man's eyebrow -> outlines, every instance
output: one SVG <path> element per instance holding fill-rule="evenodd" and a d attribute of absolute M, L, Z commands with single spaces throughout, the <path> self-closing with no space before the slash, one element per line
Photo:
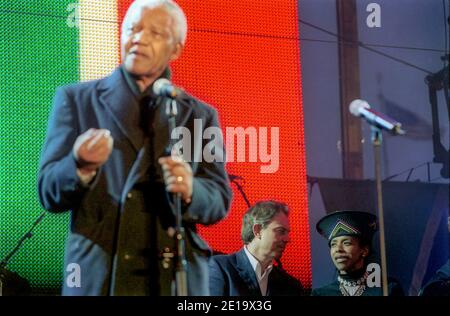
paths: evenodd
<path fill-rule="evenodd" d="M 278 230 L 282 229 L 283 230 L 289 231 L 292 229 L 288 228 L 287 228 L 283 226 L 278 226 L 273 229 L 277 230 L 278 228 Z"/>

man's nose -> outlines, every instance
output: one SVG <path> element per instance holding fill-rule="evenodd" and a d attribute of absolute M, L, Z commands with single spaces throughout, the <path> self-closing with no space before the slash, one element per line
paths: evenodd
<path fill-rule="evenodd" d="M 333 254 L 337 252 L 341 251 L 341 247 L 340 246 L 336 244 L 336 245 L 331 246 L 330 249 L 330 253 Z"/>
<path fill-rule="evenodd" d="M 343 250 L 343 248 L 341 244 L 337 244 L 336 246 L 335 244 L 334 251 L 337 252 L 342 252 Z"/>
<path fill-rule="evenodd" d="M 141 31 L 134 34 L 132 38 L 132 42 L 133 44 L 137 44 L 142 42 L 143 36 L 144 31 L 142 29 Z"/>

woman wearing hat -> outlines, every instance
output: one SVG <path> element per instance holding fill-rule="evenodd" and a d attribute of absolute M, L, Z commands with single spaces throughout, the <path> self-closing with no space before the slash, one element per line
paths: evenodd
<path fill-rule="evenodd" d="M 377 229 L 377 220 L 375 215 L 369 213 L 356 211 L 339 211 L 327 215 L 320 220 L 316 226 L 318 232 L 328 240 L 331 258 L 338 272 L 338 276 L 335 281 L 327 285 L 313 290 L 312 296 L 382 296 L 382 290 L 381 286 L 375 286 L 368 284 L 367 280 L 369 275 L 366 269 L 369 263 L 368 260 L 372 250 L 372 238 Z M 403 291 L 400 285 L 394 281 L 390 281 L 388 286 L 389 296 L 403 296 Z"/>

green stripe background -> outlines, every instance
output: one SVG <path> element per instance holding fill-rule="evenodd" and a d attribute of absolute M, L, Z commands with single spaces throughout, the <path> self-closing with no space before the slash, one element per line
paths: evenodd
<path fill-rule="evenodd" d="M 47 122 L 56 86 L 78 81 L 78 29 L 68 25 L 69 14 L 68 5 L 77 1 L 71 0 L 0 0 L 0 168 L 0 259 L 16 246 L 18 240 L 29 228 L 42 211 L 37 194 L 37 175 L 40 152 L 46 131 Z M 6 267 L 30 281 L 32 287 L 58 290 L 62 281 L 63 273 L 63 257 L 65 241 L 68 225 L 68 213 L 64 214 L 47 214 L 34 231 L 33 237 L 25 242 L 23 246 Z"/>

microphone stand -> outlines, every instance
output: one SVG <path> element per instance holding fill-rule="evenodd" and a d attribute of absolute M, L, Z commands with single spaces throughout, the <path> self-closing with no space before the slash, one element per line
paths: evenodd
<path fill-rule="evenodd" d="M 382 133 L 381 129 L 372 125 L 371 128 L 371 138 L 374 149 L 375 174 L 376 182 L 377 202 L 380 233 L 379 232 L 380 244 L 381 267 L 382 279 L 382 284 L 383 296 L 388 296 L 388 291 L 387 270 L 385 240 L 384 218 L 383 201 L 382 192 L 381 169 L 381 155 Z"/>
<path fill-rule="evenodd" d="M 238 190 L 241 194 L 245 202 L 249 209 L 251 206 L 251 205 L 244 191 L 242 185 L 236 180 L 238 179 L 242 178 L 241 177 L 229 174 L 229 176 L 230 182 L 235 184 Z"/>
<path fill-rule="evenodd" d="M 9 261 L 15 254 L 20 248 L 25 240 L 31 238 L 32 236 L 32 230 L 38 225 L 45 215 L 47 211 L 44 211 L 35 221 L 29 231 L 27 232 L 21 237 L 16 246 L 10 253 L 6 255 L 0 263 L 0 270 L 5 268 Z"/>
<path fill-rule="evenodd" d="M 32 226 L 19 240 L 15 248 L 2 259 L 0 263 L 0 296 L 4 295 L 3 291 L 4 281 L 8 284 L 8 280 L 12 275 L 17 282 L 26 288 L 29 288 L 29 284 L 27 280 L 21 277 L 17 274 L 9 272 L 6 268 L 9 261 L 15 254 L 19 250 L 26 239 L 30 239 L 33 235 L 32 234 L 32 230 L 38 225 L 45 215 L 47 211 L 44 211 L 35 221 Z M 24 289 L 21 290 L 25 291 Z M 25 292 L 21 293 L 22 294 Z"/>
<path fill-rule="evenodd" d="M 173 203 L 170 203 L 172 210 L 175 214 L 176 223 L 175 232 L 175 237 L 177 242 L 176 249 L 176 263 L 175 274 L 176 292 L 176 296 L 188 296 L 187 273 L 187 262 L 185 248 L 185 230 L 182 224 L 181 199 L 181 193 L 175 193 L 173 196 Z M 166 114 L 169 118 L 169 153 L 171 153 L 174 145 L 171 136 L 172 132 L 176 127 L 177 104 L 176 99 L 166 98 Z"/>

